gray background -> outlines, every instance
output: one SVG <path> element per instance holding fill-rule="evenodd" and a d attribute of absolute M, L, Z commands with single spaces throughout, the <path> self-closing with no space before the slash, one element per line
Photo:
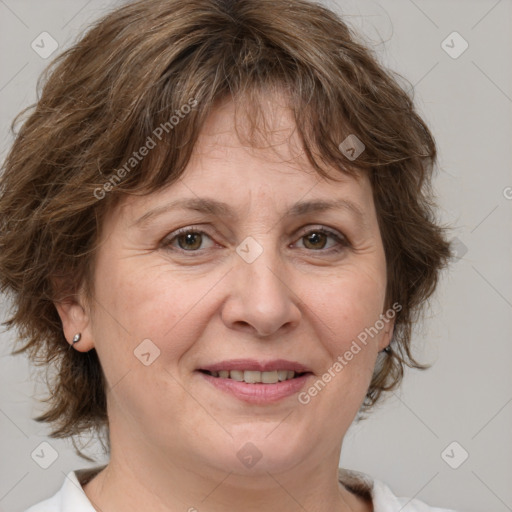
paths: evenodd
<path fill-rule="evenodd" d="M 435 363 L 427 372 L 407 372 L 403 386 L 374 411 L 368 419 L 352 427 L 345 438 L 341 466 L 365 472 L 387 483 L 397 495 L 419 498 L 430 504 L 468 511 L 512 511 L 512 371 L 512 309 L 512 84 L 512 2 L 508 0 L 419 0 L 337 1 L 327 4 L 345 14 L 347 22 L 361 30 L 368 43 L 379 53 L 382 62 L 410 80 L 419 110 L 425 116 L 440 146 L 440 166 L 435 185 L 438 194 L 441 219 L 454 227 L 452 237 L 459 239 L 460 257 L 443 277 L 424 324 L 418 327 L 415 339 L 419 360 Z M 41 376 L 28 364 L 24 356 L 10 357 L 12 333 L 1 333 L 0 338 L 0 509 L 18 512 L 59 490 L 66 472 L 91 465 L 74 455 L 70 441 L 48 439 L 48 428 L 31 420 L 41 408 L 33 396 L 44 393 Z M 120 2 L 92 0 L 0 0 L 0 151 L 3 158 L 12 140 L 8 126 L 16 113 L 34 101 L 37 77 L 48 62 L 75 39 L 82 28 Z M 45 61 L 31 47 L 31 42 L 45 30 L 60 44 L 55 54 Z M 443 41 L 455 30 L 470 44 L 467 50 L 455 59 L 442 48 Z M 47 470 L 40 467 L 30 455 L 46 440 L 59 456 Z M 461 40 L 448 40 L 453 52 L 461 48 Z M 461 463 L 465 450 L 470 456 L 456 469 L 450 468 Z M 97 453 L 98 446 L 93 444 L 89 453 Z M 444 451 L 455 440 L 459 445 Z"/>

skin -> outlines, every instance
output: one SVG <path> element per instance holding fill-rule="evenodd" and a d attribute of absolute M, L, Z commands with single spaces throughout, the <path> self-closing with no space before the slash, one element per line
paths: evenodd
<path fill-rule="evenodd" d="M 74 302 L 57 304 L 67 340 L 80 331 L 83 337 L 74 349 L 85 352 L 95 347 L 106 376 L 111 445 L 111 463 L 83 489 L 97 510 L 156 511 L 207 510 L 211 512 L 240 509 L 247 511 L 371 511 L 373 507 L 338 484 L 337 471 L 343 438 L 367 393 L 378 352 L 387 346 L 393 333 L 391 321 L 305 406 L 294 395 L 269 405 L 248 404 L 215 388 L 195 370 L 206 365 L 233 358 L 287 359 L 305 364 L 314 372 L 310 385 L 322 375 L 366 327 L 373 326 L 385 310 L 386 262 L 370 185 L 366 175 L 356 179 L 332 169 L 339 182 L 319 178 L 302 153 L 290 114 L 277 97 L 265 108 L 273 145 L 254 147 L 241 141 L 233 129 L 234 104 L 225 101 L 206 122 L 189 165 L 180 180 L 150 196 L 125 198 L 105 219 L 94 279 L 94 300 L 89 303 L 81 293 Z M 226 203 L 236 211 L 237 219 L 184 210 L 168 211 L 140 226 L 133 223 L 147 212 L 177 198 L 209 197 Z M 285 216 L 285 210 L 299 200 L 348 198 L 364 213 L 360 221 L 345 208 L 294 217 Z M 147 367 L 133 353 L 143 339 L 150 339 L 160 349 L 160 356 Z M 246 263 L 235 250 L 250 235 L 264 250 L 254 262 Z M 236 454 L 247 442 L 252 442 L 263 456 L 253 467 L 244 467 Z M 324 226 L 350 242 L 345 247 L 329 236 L 304 236 Z M 175 231 L 185 226 L 206 233 L 193 239 L 175 238 Z"/>

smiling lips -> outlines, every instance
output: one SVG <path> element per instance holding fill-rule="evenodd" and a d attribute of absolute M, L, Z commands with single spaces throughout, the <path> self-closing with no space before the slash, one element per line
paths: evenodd
<path fill-rule="evenodd" d="M 295 371 L 287 370 L 262 371 L 240 370 L 221 370 L 217 372 L 208 372 L 208 374 L 214 377 L 227 379 L 228 378 L 240 382 L 252 383 L 275 384 L 275 383 L 293 379 L 296 375 Z"/>
<path fill-rule="evenodd" d="M 245 401 L 262 404 L 275 401 L 298 392 L 303 387 L 306 380 L 313 373 L 305 366 L 296 362 L 284 360 L 274 360 L 265 362 L 247 359 L 238 359 L 218 363 L 204 367 L 199 370 L 208 381 L 220 390 L 233 394 L 238 398 Z"/>
<path fill-rule="evenodd" d="M 259 361 L 251 359 L 235 359 L 217 363 L 203 367 L 199 370 L 219 378 L 229 378 L 240 382 L 244 381 L 248 383 L 266 383 L 270 384 L 284 381 L 292 379 L 305 373 L 312 373 L 307 367 L 298 362 L 281 359 L 266 361 Z"/>

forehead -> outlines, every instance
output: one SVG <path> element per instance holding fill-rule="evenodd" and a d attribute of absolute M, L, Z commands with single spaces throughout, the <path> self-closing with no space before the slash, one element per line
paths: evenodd
<path fill-rule="evenodd" d="M 207 156 L 211 159 L 229 157 L 230 150 L 244 148 L 253 159 L 261 159 L 265 168 L 278 163 L 275 167 L 282 171 L 291 170 L 301 170 L 316 177 L 316 173 L 306 156 L 289 102 L 290 98 L 280 91 L 266 95 L 261 91 L 254 102 L 247 97 L 239 97 L 236 102 L 231 99 L 225 99 L 217 104 L 201 128 L 200 134 L 192 155 L 192 160 Z M 333 176 L 343 176 L 349 173 L 333 172 Z"/>
<path fill-rule="evenodd" d="M 337 202 L 340 209 L 352 210 L 364 221 L 366 216 L 373 213 L 373 202 L 370 183 L 364 172 L 352 176 L 338 169 L 330 168 L 328 173 L 334 180 L 328 180 L 318 174 L 304 152 L 292 113 L 283 96 L 277 95 L 262 103 L 262 108 L 256 115 L 257 125 L 250 123 L 245 106 L 227 100 L 218 105 L 204 123 L 186 169 L 177 182 L 146 196 L 125 198 L 120 206 L 131 225 L 150 209 L 171 204 L 182 206 L 186 204 L 199 211 L 238 218 L 253 208 L 265 208 L 281 214 L 285 212 L 297 215 L 328 208 L 326 204 Z"/>

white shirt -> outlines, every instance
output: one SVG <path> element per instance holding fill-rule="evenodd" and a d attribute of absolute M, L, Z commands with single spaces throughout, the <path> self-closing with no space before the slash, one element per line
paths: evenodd
<path fill-rule="evenodd" d="M 374 512 L 457 512 L 451 509 L 432 507 L 417 499 L 402 498 L 395 496 L 388 486 L 379 480 L 375 480 L 363 473 L 339 468 L 339 475 L 340 482 L 358 495 L 371 497 L 373 504 Z M 69 472 L 60 490 L 50 498 L 40 502 L 30 507 L 24 512 L 96 512 L 83 490 L 82 486 L 104 467 L 99 468 L 86 469 Z"/>

